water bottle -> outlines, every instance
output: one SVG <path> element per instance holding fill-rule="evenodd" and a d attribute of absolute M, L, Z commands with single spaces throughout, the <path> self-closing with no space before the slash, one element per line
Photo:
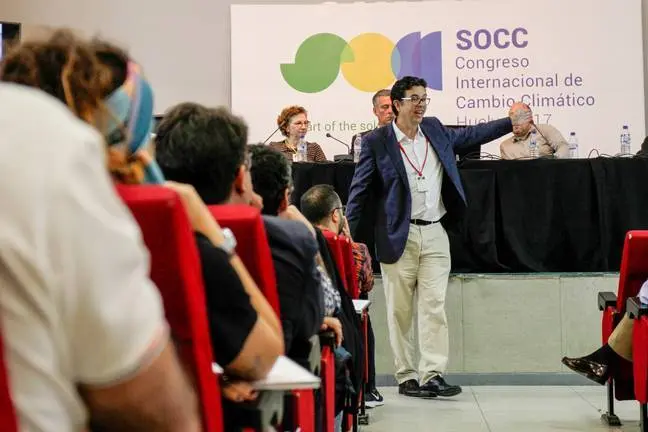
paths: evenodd
<path fill-rule="evenodd" d="M 620 137 L 620 151 L 621 155 L 631 154 L 631 137 L 628 126 L 624 125 L 621 132 Z"/>
<path fill-rule="evenodd" d="M 353 143 L 354 148 L 353 159 L 355 163 L 358 163 L 360 158 L 361 149 L 362 143 L 362 138 L 359 133 Z"/>
<path fill-rule="evenodd" d="M 307 145 L 303 135 L 302 135 L 298 144 L 297 151 L 298 156 L 297 159 L 298 162 L 307 162 Z"/>
<path fill-rule="evenodd" d="M 534 129 L 530 132 L 529 149 L 530 158 L 535 159 L 539 157 L 539 152 L 537 142 L 537 133 L 535 129 Z"/>
<path fill-rule="evenodd" d="M 575 132 L 571 132 L 570 135 L 568 142 L 569 154 L 569 158 L 571 159 L 575 159 L 579 158 L 578 145 L 578 140 L 576 136 Z"/>

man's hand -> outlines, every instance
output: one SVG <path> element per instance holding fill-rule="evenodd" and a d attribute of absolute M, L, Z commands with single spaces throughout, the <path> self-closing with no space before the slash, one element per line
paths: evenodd
<path fill-rule="evenodd" d="M 224 242 L 224 236 L 221 228 L 208 209 L 192 185 L 189 185 L 168 181 L 163 185 L 179 194 L 192 227 L 195 231 L 199 232 L 206 236 L 216 246 L 221 246 Z"/>
<path fill-rule="evenodd" d="M 295 221 L 303 223 L 315 237 L 316 233 L 313 226 L 294 205 L 290 205 L 282 212 L 278 216 L 283 219 Z"/>
<path fill-rule="evenodd" d="M 258 396 L 258 392 L 254 390 L 251 384 L 245 381 L 236 381 L 232 382 L 228 382 L 221 386 L 221 390 L 224 397 L 231 401 L 239 403 L 246 401 L 254 401 Z"/>
<path fill-rule="evenodd" d="M 252 200 L 250 201 L 250 205 L 255 208 L 262 210 L 263 208 L 263 198 L 259 195 L 253 191 L 252 196 Z"/>
<path fill-rule="evenodd" d="M 340 321 L 336 318 L 330 317 L 325 317 L 322 325 L 320 330 L 331 330 L 335 333 L 336 339 L 336 346 L 340 346 L 343 340 L 342 325 Z"/>
<path fill-rule="evenodd" d="M 522 126 L 533 123 L 532 112 L 529 106 L 521 102 L 516 102 L 510 106 L 508 115 L 511 121 L 514 126 Z"/>
<path fill-rule="evenodd" d="M 343 216 L 343 221 L 342 234 L 353 242 L 348 223 L 346 216 Z"/>

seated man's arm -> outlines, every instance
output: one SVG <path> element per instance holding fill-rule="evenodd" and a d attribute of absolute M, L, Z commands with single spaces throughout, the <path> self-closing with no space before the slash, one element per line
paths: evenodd
<path fill-rule="evenodd" d="M 557 129 L 550 125 L 543 125 L 541 131 L 545 136 L 552 148 L 554 152 L 554 157 L 558 158 L 565 159 L 569 158 L 569 146 L 567 142 L 561 133 Z"/>
<path fill-rule="evenodd" d="M 225 251 L 213 246 L 209 239 L 200 234 L 196 234 L 202 265 L 202 270 L 205 287 L 212 342 L 215 358 L 228 373 L 248 380 L 257 380 L 265 377 L 274 364 L 278 356 L 283 354 L 283 337 L 253 304 L 252 296 L 244 286 L 244 282 L 231 264 L 230 258 Z M 245 270 L 244 274 L 248 276 L 248 289 L 252 288 L 261 296 L 256 286 Z M 271 316 L 275 316 L 274 312 L 270 309 Z M 267 303 L 263 297 L 263 302 Z"/>
<path fill-rule="evenodd" d="M 196 431 L 200 429 L 195 396 L 169 340 L 162 304 L 158 291 L 148 278 L 149 271 L 146 252 L 137 225 L 116 195 L 102 158 L 103 144 L 97 137 L 96 141 L 90 140 L 70 166 L 58 167 L 60 182 L 53 182 L 48 205 L 49 240 L 57 252 L 49 257 L 59 274 L 61 323 L 65 328 L 74 376 L 87 407 L 93 426 L 99 430 L 140 431 Z"/>
<path fill-rule="evenodd" d="M 153 431 L 201 431 L 200 422 L 196 415 L 189 416 L 188 412 L 196 410 L 196 399 L 178 362 L 174 347 L 165 336 L 163 349 L 152 362 L 144 367 L 133 377 L 124 381 L 105 386 L 80 385 L 80 392 L 91 414 L 92 431 L 138 431 L 143 429 Z M 173 394 L 173 398 L 167 397 Z"/>
<path fill-rule="evenodd" d="M 509 147 L 513 145 L 514 145 L 512 139 L 508 139 L 503 141 L 500 145 L 500 155 L 501 159 L 509 160 L 516 159 L 516 157 L 509 152 Z"/>
<path fill-rule="evenodd" d="M 463 147 L 469 147 L 475 145 L 488 143 L 505 135 L 512 132 L 512 124 L 510 118 L 503 118 L 501 119 L 456 129 L 443 126 L 446 134 L 454 149 L 459 149 Z"/>
<path fill-rule="evenodd" d="M 282 329 L 280 321 L 276 313 L 263 294 L 239 257 L 236 255 L 231 258 L 230 263 L 236 272 L 246 293 L 250 296 L 251 303 L 259 315 L 275 333 L 274 339 L 283 343 Z M 283 353 L 283 347 L 281 347 L 281 353 Z"/>

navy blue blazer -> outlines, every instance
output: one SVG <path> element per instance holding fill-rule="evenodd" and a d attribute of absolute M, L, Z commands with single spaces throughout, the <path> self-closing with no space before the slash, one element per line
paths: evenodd
<path fill-rule="evenodd" d="M 352 235 L 356 233 L 362 216 L 362 223 L 373 222 L 377 257 L 380 262 L 389 264 L 397 261 L 403 253 L 409 232 L 411 213 L 411 194 L 406 170 L 391 123 L 371 132 L 363 137 L 363 144 L 350 189 L 347 207 L 347 217 Z M 449 217 L 458 217 L 466 207 L 466 198 L 456 163 L 454 150 L 462 147 L 486 143 L 512 132 L 511 120 L 507 118 L 459 129 L 447 128 L 435 117 L 425 117 L 420 125 L 421 130 L 431 144 L 441 162 L 444 172 L 442 190 L 442 198 Z M 372 217 L 363 217 L 365 211 L 376 212 Z M 368 205 L 372 196 L 376 205 Z"/>

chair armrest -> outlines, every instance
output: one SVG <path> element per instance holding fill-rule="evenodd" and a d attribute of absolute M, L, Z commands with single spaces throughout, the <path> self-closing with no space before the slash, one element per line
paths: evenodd
<path fill-rule="evenodd" d="M 281 390 L 285 391 L 307 389 L 316 389 L 320 387 L 320 378 L 314 375 L 290 359 L 284 356 L 280 356 L 266 378 L 261 380 L 255 381 L 252 385 L 255 390 Z"/>
<path fill-rule="evenodd" d="M 626 304 L 626 311 L 630 319 L 638 319 L 644 316 L 648 316 L 648 305 L 641 303 L 638 297 L 628 298 Z"/>
<path fill-rule="evenodd" d="M 286 391 L 304 389 L 317 389 L 320 385 L 320 378 L 314 375 L 287 357 L 283 356 L 279 356 L 266 378 L 252 382 L 250 383 L 254 389 L 260 391 Z M 212 362 L 212 373 L 219 375 L 222 370 L 218 364 Z"/>
<path fill-rule="evenodd" d="M 360 315 L 368 309 L 371 303 L 371 301 L 370 300 L 366 300 L 354 299 L 353 302 L 354 307 L 356 314 Z"/>
<path fill-rule="evenodd" d="M 604 311 L 609 307 L 614 307 L 617 303 L 617 297 L 615 293 L 611 292 L 598 292 L 598 306 L 600 311 Z"/>

